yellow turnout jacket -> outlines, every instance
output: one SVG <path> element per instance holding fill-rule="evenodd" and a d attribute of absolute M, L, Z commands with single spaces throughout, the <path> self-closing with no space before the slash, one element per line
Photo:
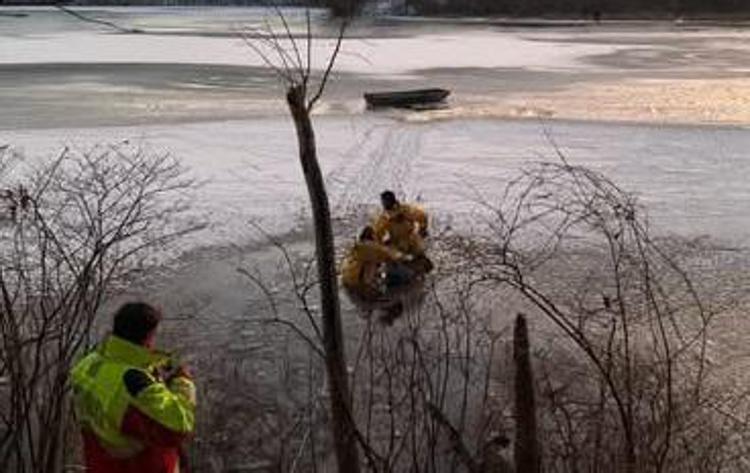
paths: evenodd
<path fill-rule="evenodd" d="M 403 256 L 397 251 L 373 241 L 368 241 L 364 242 L 358 242 L 352 247 L 344 260 L 342 267 L 342 284 L 350 289 L 359 290 L 376 289 L 376 284 L 377 272 L 380 265 L 385 263 L 397 261 Z"/>
<path fill-rule="evenodd" d="M 420 255 L 424 253 L 424 244 L 421 234 L 425 232 L 428 227 L 428 217 L 425 211 L 418 206 L 406 204 L 399 204 L 396 208 L 384 211 L 374 219 L 373 226 L 376 237 L 379 241 L 404 253 L 415 255 Z"/>
<path fill-rule="evenodd" d="M 157 381 L 151 373 L 158 367 L 170 362 L 167 357 L 118 337 L 111 335 L 101 345 L 78 362 L 72 370 L 70 380 L 73 388 L 75 409 L 79 420 L 85 428 L 94 433 L 106 450 L 116 457 L 123 458 L 134 456 L 144 448 L 142 440 L 129 437 L 121 432 L 121 424 L 128 407 L 133 406 L 154 421 L 174 432 L 188 434 L 194 431 L 195 423 L 195 388 L 191 380 L 185 377 L 177 377 L 167 384 Z M 125 377 L 133 373 L 137 374 L 145 381 L 144 388 L 135 396 L 126 389 Z"/>

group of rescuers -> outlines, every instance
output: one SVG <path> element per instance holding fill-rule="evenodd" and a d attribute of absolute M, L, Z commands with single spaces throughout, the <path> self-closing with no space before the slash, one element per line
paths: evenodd
<path fill-rule="evenodd" d="M 389 290 L 407 286 L 418 273 L 426 273 L 432 269 L 432 264 L 425 254 L 424 238 L 428 236 L 428 217 L 425 211 L 418 206 L 399 202 L 392 191 L 384 191 L 380 197 L 383 210 L 371 223 L 362 230 L 357 241 L 350 249 L 342 265 L 341 274 L 342 285 L 355 298 L 367 300 L 377 299 Z"/>
<path fill-rule="evenodd" d="M 157 328 L 162 318 L 161 310 L 142 302 L 133 302 L 122 305 L 115 314 L 112 331 L 99 346 L 74 365 L 70 376 L 77 419 L 81 427 L 87 473 L 188 473 L 188 463 L 182 444 L 194 433 L 196 400 L 195 387 L 188 369 L 170 355 L 154 348 Z M 389 287 L 405 284 L 415 271 L 405 264 L 420 259 L 428 263 L 421 268 L 425 273 L 432 268 L 425 256 L 423 239 L 427 236 L 428 220 L 426 213 L 418 207 L 400 203 L 391 191 L 381 193 L 383 209 L 370 226 L 365 227 L 346 257 L 342 267 L 342 283 L 347 290 L 368 294 L 379 289 L 378 278 L 385 274 L 385 285 Z"/>

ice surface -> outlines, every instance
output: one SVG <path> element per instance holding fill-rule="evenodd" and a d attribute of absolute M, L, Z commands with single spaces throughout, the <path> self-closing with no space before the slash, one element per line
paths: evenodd
<path fill-rule="evenodd" d="M 461 68 L 479 67 L 492 68 L 564 69 L 584 67 L 578 60 L 590 55 L 611 53 L 619 50 L 619 46 L 607 45 L 544 42 L 525 38 L 523 34 L 507 32 L 473 32 L 455 34 L 426 34 L 416 37 L 398 38 L 346 39 L 336 66 L 338 71 L 388 75 L 407 74 L 416 70 L 444 67 Z M 170 35 L 126 35 L 87 31 L 3 38 L 0 44 L 0 64 L 75 63 L 159 63 L 264 66 L 262 58 L 248 47 L 240 37 L 241 28 L 238 24 L 237 37 L 176 36 Z M 331 39 L 314 40 L 313 59 L 315 68 L 323 69 L 334 43 Z M 292 52 L 289 41 L 282 41 L 282 46 Z"/>
<path fill-rule="evenodd" d="M 750 132 L 741 128 L 670 127 L 652 125 L 661 121 L 742 123 L 750 114 L 747 99 L 747 33 L 729 28 L 688 31 L 643 26 L 643 31 L 598 29 L 538 30 L 458 25 L 421 24 L 356 27 L 345 43 L 336 71 L 353 73 L 341 81 L 335 80 L 314 121 L 335 213 L 339 214 L 362 207 L 374 210 L 378 192 L 391 187 L 410 199 L 419 198 L 442 221 L 470 229 L 478 196 L 496 199 L 504 183 L 526 163 L 555 156 L 545 136 L 549 128 L 572 161 L 600 169 L 643 198 L 661 230 L 694 235 L 703 233 L 743 243 L 750 238 L 750 192 L 744 182 L 750 171 L 744 152 L 750 147 Z M 34 155 L 51 154 L 65 143 L 84 147 L 101 141 L 140 140 L 145 146 L 173 153 L 207 183 L 198 191 L 194 212 L 212 225 L 190 243 L 197 245 L 243 241 L 250 232 L 249 221 L 258 221 L 271 232 L 292 229 L 306 214 L 306 193 L 296 157 L 296 143 L 292 126 L 285 114 L 280 88 L 258 70 L 238 70 L 228 66 L 263 66 L 262 61 L 235 34 L 243 24 L 262 25 L 265 13 L 256 9 L 87 8 L 88 14 L 161 34 L 123 35 L 82 23 L 56 11 L 41 8 L 25 19 L 0 19 L 0 103 L 10 130 L 0 131 L 0 144 L 9 143 Z M 377 85 L 372 76 L 386 84 L 395 77 L 442 78 L 458 89 L 452 109 L 422 114 L 362 113 L 360 90 Z M 584 118 L 590 123 L 497 120 L 517 116 Z M 312 55 L 320 67 L 331 48 L 331 39 L 317 39 Z M 601 120 L 651 121 L 651 126 L 597 124 Z M 227 117 L 252 116 L 250 110 L 266 116 L 253 120 L 224 121 Z M 293 31 L 301 31 L 300 11 L 291 13 Z M 75 123 L 121 125 L 144 122 L 140 125 L 80 127 Z"/>
<path fill-rule="evenodd" d="M 378 193 L 389 187 L 408 199 L 421 200 L 439 223 L 469 229 L 476 222 L 479 199 L 499 199 L 504 185 L 525 166 L 541 160 L 556 159 L 550 135 L 572 162 L 587 165 L 608 175 L 625 188 L 635 192 L 648 209 L 657 230 L 693 235 L 709 234 L 728 241 L 750 244 L 750 188 L 745 184 L 750 168 L 745 151 L 750 148 L 750 134 L 747 130 L 692 127 L 615 126 L 584 123 L 552 123 L 461 120 L 438 122 L 427 125 L 397 122 L 390 119 L 364 116 L 353 118 L 320 117 L 316 122 L 321 160 L 327 179 L 335 217 L 354 210 L 362 211 L 363 222 L 376 209 Z M 199 217 L 208 219 L 212 226 L 191 242 L 191 246 L 245 241 L 254 235 L 250 221 L 262 224 L 270 232 L 282 232 L 295 227 L 307 216 L 306 191 L 297 159 L 295 135 L 290 121 L 281 117 L 256 120 L 161 126 L 16 131 L 4 133 L 2 138 L 31 155 L 52 155 L 65 144 L 84 148 L 104 140 L 139 140 L 154 150 L 170 151 L 206 183 L 199 189 L 193 212 Z"/>

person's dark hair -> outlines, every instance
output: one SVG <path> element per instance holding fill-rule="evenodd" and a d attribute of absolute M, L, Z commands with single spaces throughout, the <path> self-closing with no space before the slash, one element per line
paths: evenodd
<path fill-rule="evenodd" d="M 134 302 L 122 305 L 116 313 L 114 319 L 113 335 L 124 339 L 136 344 L 143 344 L 146 340 L 148 336 L 158 325 L 161 319 L 161 314 L 159 310 L 148 304 L 141 302 Z"/>
<path fill-rule="evenodd" d="M 359 236 L 359 240 L 362 241 L 371 241 L 375 240 L 375 234 L 374 230 L 372 226 L 367 226 L 362 229 L 362 230 Z"/>
<path fill-rule="evenodd" d="M 380 194 L 381 202 L 385 209 L 390 210 L 394 208 L 398 203 L 395 193 L 389 190 L 386 190 Z"/>

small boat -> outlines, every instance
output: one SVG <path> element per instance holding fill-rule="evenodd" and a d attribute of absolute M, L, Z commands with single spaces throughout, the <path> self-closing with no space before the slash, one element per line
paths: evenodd
<path fill-rule="evenodd" d="M 404 91 L 400 91 L 373 93 L 365 93 L 364 97 L 369 108 L 384 107 L 411 108 L 419 108 L 424 106 L 440 104 L 450 94 L 449 90 L 437 88 L 420 89 Z"/>

